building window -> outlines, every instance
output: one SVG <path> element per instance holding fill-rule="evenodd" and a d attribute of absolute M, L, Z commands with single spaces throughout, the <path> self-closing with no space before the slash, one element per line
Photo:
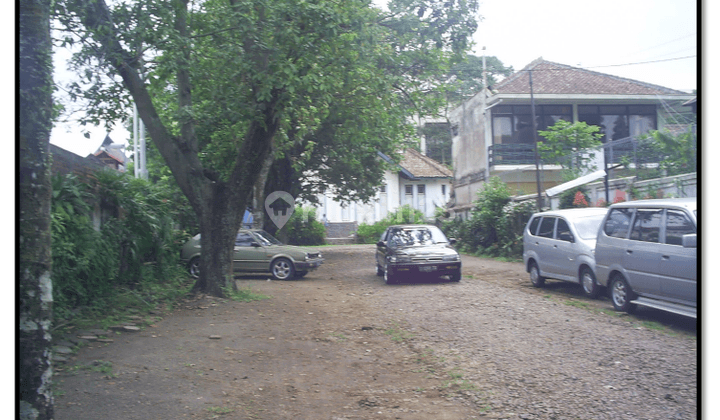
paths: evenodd
<path fill-rule="evenodd" d="M 413 185 L 405 185 L 405 194 L 408 195 L 412 196 L 413 192 Z"/>
<path fill-rule="evenodd" d="M 444 183 L 441 187 L 442 196 L 443 195 L 447 194 L 446 193 L 446 186 Z"/>
<path fill-rule="evenodd" d="M 657 124 L 656 117 L 657 111 L 655 105 L 636 105 L 632 106 L 618 105 L 609 106 L 585 105 L 580 105 L 578 108 L 578 120 L 591 125 L 599 126 L 603 136 L 602 141 L 623 139 L 632 136 L 636 136 L 647 132 L 656 129 Z"/>
<path fill-rule="evenodd" d="M 417 186 L 417 193 L 420 194 L 425 194 L 425 186 L 424 184 L 420 184 L 418 185 Z"/>
<path fill-rule="evenodd" d="M 493 144 L 533 144 L 532 110 L 529 105 L 507 105 L 505 106 L 497 106 L 492 109 Z M 560 119 L 568 121 L 572 121 L 572 105 L 537 105 L 535 108 L 537 127 L 538 130 L 545 130 L 550 126 L 554 125 Z"/>

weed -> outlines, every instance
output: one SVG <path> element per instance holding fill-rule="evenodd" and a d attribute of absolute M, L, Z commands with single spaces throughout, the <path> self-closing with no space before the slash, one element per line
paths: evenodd
<path fill-rule="evenodd" d="M 589 303 L 581 301 L 571 300 L 567 300 L 563 302 L 569 306 L 577 307 L 587 309 L 591 308 L 590 307 Z"/>
<path fill-rule="evenodd" d="M 269 296 L 253 292 L 250 288 L 240 289 L 236 290 L 232 290 L 228 288 L 224 288 L 223 290 L 226 296 L 230 299 L 234 301 L 244 302 L 248 302 L 262 300 L 272 298 Z"/>
<path fill-rule="evenodd" d="M 76 373 L 81 370 L 100 373 L 108 377 L 112 378 L 116 377 L 115 376 L 112 371 L 112 362 L 99 360 L 95 360 L 89 365 L 76 365 L 69 368 L 69 373 Z"/>
<path fill-rule="evenodd" d="M 384 331 L 386 335 L 390 335 L 392 340 L 398 342 L 402 342 L 409 339 L 415 337 L 415 334 L 411 333 L 400 328 L 399 326 L 395 325 L 395 328 L 390 328 Z"/>
<path fill-rule="evenodd" d="M 333 332 L 329 334 L 332 336 L 338 339 L 336 340 L 342 342 L 347 340 L 348 339 L 344 334 L 340 333 Z"/>
<path fill-rule="evenodd" d="M 207 410 L 212 413 L 217 414 L 226 414 L 230 413 L 234 411 L 234 409 L 227 407 L 211 407 L 207 409 Z"/>

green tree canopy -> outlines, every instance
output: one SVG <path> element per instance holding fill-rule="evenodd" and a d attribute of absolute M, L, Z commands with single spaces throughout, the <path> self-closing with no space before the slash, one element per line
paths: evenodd
<path fill-rule="evenodd" d="M 559 120 L 552 126 L 548 127 L 548 130 L 539 130 L 538 134 L 547 140 L 538 143 L 538 151 L 542 160 L 546 163 L 552 163 L 559 164 L 567 169 L 573 169 L 578 172 L 584 170 L 589 169 L 595 154 L 592 150 L 602 144 L 600 139 L 602 136 L 599 127 L 582 122 L 573 123 L 563 120 Z"/>

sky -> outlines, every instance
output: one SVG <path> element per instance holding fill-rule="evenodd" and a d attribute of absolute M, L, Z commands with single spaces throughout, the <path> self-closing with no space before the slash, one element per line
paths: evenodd
<path fill-rule="evenodd" d="M 605 0 L 601 2 L 570 0 L 481 0 L 479 12 L 481 16 L 478 30 L 473 38 L 476 44 L 474 51 L 476 55 L 482 55 L 482 47 L 486 46 L 486 55 L 497 57 L 503 64 L 512 66 L 517 71 L 539 57 L 546 60 L 690 92 L 697 87 L 697 47 L 698 43 L 697 4 L 696 0 Z"/>
<path fill-rule="evenodd" d="M 576 0 L 481 0 L 479 12 L 482 18 L 474 38 L 474 54 L 480 56 L 484 46 L 486 55 L 496 57 L 507 66 L 511 66 L 518 71 L 539 57 L 552 61 L 689 92 L 697 88 L 698 48 L 697 2 L 693 0 L 606 0 L 599 2 Z M 84 156 L 95 151 L 108 133 L 104 127 L 90 127 L 90 138 L 86 139 L 75 124 L 57 124 L 51 135 L 51 143 Z M 68 76 L 64 70 L 67 54 L 55 54 L 56 82 L 61 84 Z M 117 143 L 122 143 L 132 135 L 117 121 L 109 135 Z M 386 0 L 376 0 L 375 4 L 384 4 Z"/>

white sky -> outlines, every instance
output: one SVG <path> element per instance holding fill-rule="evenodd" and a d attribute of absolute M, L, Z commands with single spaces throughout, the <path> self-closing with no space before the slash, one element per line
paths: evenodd
<path fill-rule="evenodd" d="M 486 54 L 497 58 L 517 71 L 539 57 L 555 62 L 628 78 L 679 90 L 690 91 L 697 87 L 697 4 L 695 0 L 605 0 L 598 2 L 575 0 L 481 0 L 479 12 L 482 18 L 475 36 L 475 54 L 481 55 L 482 46 L 486 47 Z M 635 64 L 651 61 L 656 63 Z M 676 58 L 695 56 L 683 59 Z M 658 60 L 678 59 L 670 61 Z"/>

